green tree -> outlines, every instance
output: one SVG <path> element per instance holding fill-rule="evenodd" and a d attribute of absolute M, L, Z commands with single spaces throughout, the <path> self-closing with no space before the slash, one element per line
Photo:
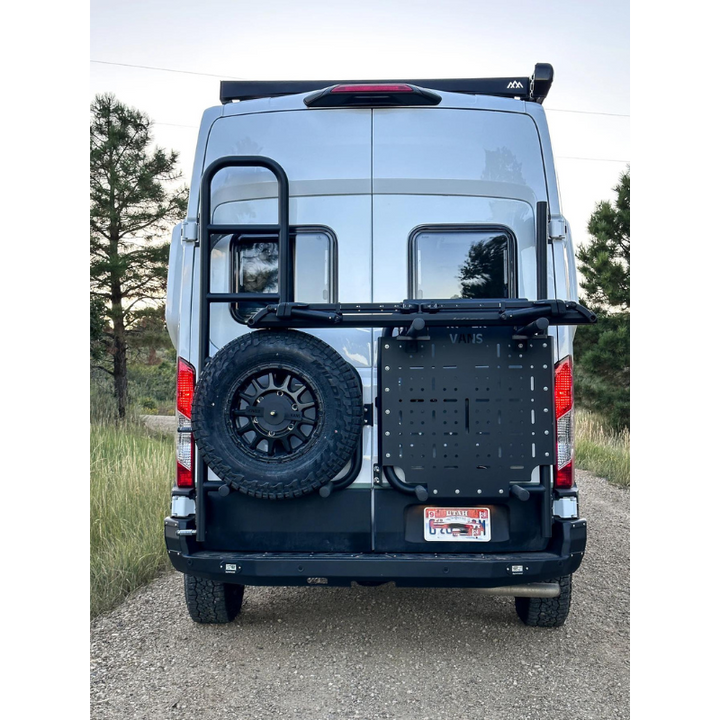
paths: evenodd
<path fill-rule="evenodd" d="M 165 322 L 165 303 L 158 305 L 144 308 L 136 313 L 134 317 L 134 324 L 128 335 L 128 352 L 133 362 L 138 362 L 150 366 L 158 365 L 161 361 L 163 355 L 169 355 L 174 359 L 175 353 Z"/>
<path fill-rule="evenodd" d="M 183 216 L 187 202 L 187 189 L 176 185 L 181 176 L 177 166 L 177 152 L 151 147 L 151 122 L 147 115 L 122 103 L 111 94 L 97 95 L 91 106 L 90 157 L 91 346 L 95 354 L 95 365 L 112 375 L 119 418 L 125 418 L 128 402 L 127 355 L 129 340 L 139 319 L 147 316 L 147 308 L 157 306 L 164 299 L 169 243 L 160 239 L 168 234 L 171 226 Z"/>
<path fill-rule="evenodd" d="M 630 426 L 630 169 L 624 171 L 615 187 L 616 198 L 614 203 L 604 201 L 598 204 L 588 224 L 591 241 L 577 251 L 579 267 L 584 279 L 579 283 L 585 294 L 580 300 L 598 315 L 598 324 L 578 328 L 575 345 L 576 385 L 579 404 L 603 415 L 613 428 L 619 429 Z"/>

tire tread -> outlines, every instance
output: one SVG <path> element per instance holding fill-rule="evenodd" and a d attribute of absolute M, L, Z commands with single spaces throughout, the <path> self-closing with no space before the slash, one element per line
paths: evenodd
<path fill-rule="evenodd" d="M 572 584 L 572 575 L 567 575 L 554 579 L 548 582 L 558 582 L 560 586 L 560 596 L 552 598 L 539 598 L 515 597 L 516 612 L 523 623 L 532 627 L 559 627 L 564 624 L 568 616 L 571 604 Z"/>
<path fill-rule="evenodd" d="M 194 576 L 184 575 L 185 598 L 188 611 L 192 620 L 201 624 L 219 624 L 232 622 L 241 609 L 244 593 L 244 586 L 228 584 Z"/>

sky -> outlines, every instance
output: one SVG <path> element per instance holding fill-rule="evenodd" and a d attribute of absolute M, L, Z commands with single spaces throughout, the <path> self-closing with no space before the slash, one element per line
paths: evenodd
<path fill-rule="evenodd" d="M 630 159 L 630 44 L 628 0 L 577 1 L 483 0 L 381 0 L 318 0 L 255 2 L 244 0 L 96 0 L 91 3 L 90 68 L 90 100 L 96 93 L 111 92 L 124 102 L 146 112 L 155 121 L 155 143 L 179 151 L 181 169 L 189 181 L 200 118 L 205 108 L 218 104 L 220 79 L 353 79 L 530 76 L 537 61 L 553 64 L 556 78 L 544 105 L 548 116 L 564 213 L 571 226 L 576 244 L 587 240 L 587 222 L 597 202 L 615 197 L 612 189 Z"/>

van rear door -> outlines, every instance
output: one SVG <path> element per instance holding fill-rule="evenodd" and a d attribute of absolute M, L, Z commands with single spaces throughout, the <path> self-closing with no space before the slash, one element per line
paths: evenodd
<path fill-rule="evenodd" d="M 371 202 L 371 109 L 309 110 L 305 108 L 265 112 L 268 102 L 259 100 L 226 107 L 210 131 L 204 161 L 205 169 L 217 158 L 235 155 L 267 156 L 281 165 L 289 178 L 289 224 L 296 229 L 295 242 L 295 300 L 302 302 L 370 302 L 372 285 Z M 278 503 L 234 493 L 225 498 L 209 491 L 206 501 L 206 549 L 213 550 L 316 552 L 326 550 L 358 552 L 371 550 L 371 499 L 373 428 L 368 426 L 363 433 L 364 460 L 356 485 L 361 491 L 345 490 L 324 498 L 318 494 Z M 277 292 L 277 240 L 250 235 L 240 238 L 226 236 L 217 239 L 212 251 L 211 292 Z M 212 222 L 219 224 L 259 225 L 277 223 L 277 182 L 270 171 L 259 168 L 221 169 L 212 184 Z M 363 383 L 364 403 L 371 403 L 374 396 L 372 330 L 327 326 L 312 331 L 357 369 Z M 250 329 L 236 321 L 226 303 L 211 305 L 210 330 L 211 354 Z M 245 312 L 249 309 L 238 302 L 236 312 Z M 253 113 L 253 102 L 262 111 Z M 209 480 L 218 479 L 210 470 Z"/>
<path fill-rule="evenodd" d="M 532 118 L 521 113 L 460 109 L 387 108 L 373 110 L 373 302 L 397 302 L 406 299 L 536 298 L 536 203 L 548 200 L 539 136 Z M 462 398 L 462 375 L 444 397 L 440 386 L 415 388 L 422 391 L 391 410 L 383 410 L 382 421 L 400 416 L 402 438 L 392 447 L 403 453 L 403 462 L 425 464 L 423 472 L 435 465 L 439 490 L 432 490 L 427 503 L 384 486 L 375 491 L 374 548 L 383 552 L 455 552 L 538 551 L 547 545 L 540 517 L 547 509 L 540 491 L 522 501 L 499 487 L 481 490 L 481 485 L 465 475 L 443 498 L 442 484 L 450 481 L 453 454 L 446 448 L 458 442 L 458 454 L 483 452 L 477 468 L 492 464 L 486 452 L 491 450 L 497 464 L 497 453 L 519 453 L 519 434 L 532 432 L 515 406 L 504 405 L 502 418 L 493 416 L 493 433 L 477 432 L 480 417 L 490 417 L 478 388 L 469 388 Z M 465 538 L 428 543 L 425 515 L 436 507 L 476 514 L 488 506 L 492 531 L 487 542 L 468 542 Z M 539 459 L 527 461 L 537 448 L 523 436 L 525 457 L 516 475 L 539 485 Z M 517 393 L 505 376 L 495 379 L 501 391 L 487 392 L 490 404 L 515 401 L 502 396 L 502 388 Z M 404 367 L 405 377 L 392 380 L 396 385 L 413 377 L 422 378 L 422 368 Z M 452 352 L 454 339 L 447 333 L 434 347 Z M 456 332 L 459 351 L 477 338 Z M 393 361 L 382 362 L 390 376 L 396 369 Z M 422 364 L 420 351 L 409 366 Z M 383 449 L 379 464 L 390 463 Z M 404 365 L 390 349 L 396 365 Z M 553 286 L 550 266 L 548 287 Z M 456 424 L 462 432 L 453 435 Z"/>

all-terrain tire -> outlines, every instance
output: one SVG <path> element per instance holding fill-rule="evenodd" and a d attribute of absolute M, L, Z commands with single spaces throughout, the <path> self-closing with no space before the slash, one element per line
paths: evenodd
<path fill-rule="evenodd" d="M 521 621 L 525 624 L 532 627 L 561 627 L 567 619 L 570 610 L 572 589 L 572 575 L 566 575 L 552 580 L 549 582 L 558 582 L 560 586 L 560 595 L 552 598 L 515 597 L 515 603 L 516 611 Z"/>
<path fill-rule="evenodd" d="M 192 428 L 198 448 L 208 466 L 226 483 L 241 492 L 254 497 L 277 500 L 298 497 L 314 492 L 337 476 L 350 460 L 360 440 L 363 426 L 362 384 L 357 371 L 335 350 L 317 337 L 293 330 L 261 330 L 247 333 L 224 346 L 207 364 L 198 381 L 192 411 Z"/>
<path fill-rule="evenodd" d="M 212 624 L 229 623 L 235 618 L 241 609 L 244 593 L 244 586 L 224 583 L 188 575 L 184 575 L 185 598 L 188 611 L 193 621 L 203 624 Z"/>

